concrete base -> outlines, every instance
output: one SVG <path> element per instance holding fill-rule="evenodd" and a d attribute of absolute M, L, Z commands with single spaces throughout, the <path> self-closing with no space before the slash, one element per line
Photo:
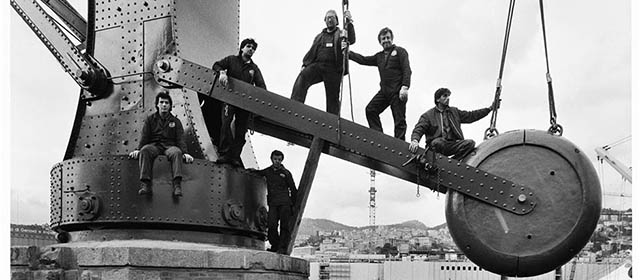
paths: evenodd
<path fill-rule="evenodd" d="M 11 247 L 11 264 L 12 280 L 117 280 L 126 279 L 167 280 L 171 279 L 192 280 L 236 279 L 240 280 L 277 279 L 290 280 L 309 279 L 309 265 L 307 261 L 271 252 L 194 243 L 146 240 L 130 240 L 126 241 L 102 241 L 77 242 L 41 247 Z"/>

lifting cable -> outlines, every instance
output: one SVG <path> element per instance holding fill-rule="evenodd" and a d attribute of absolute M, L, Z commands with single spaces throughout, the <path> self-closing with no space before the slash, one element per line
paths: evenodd
<path fill-rule="evenodd" d="M 549 63 L 547 46 L 546 33 L 543 4 L 543 0 L 539 0 L 540 6 L 541 17 L 543 38 L 545 51 L 546 66 L 547 70 L 546 77 L 548 88 L 549 107 L 550 117 L 550 123 L 551 125 L 547 132 L 553 135 L 562 136 L 563 130 L 562 126 L 556 122 L 557 118 L 557 114 L 556 112 L 553 92 L 552 81 L 549 68 Z"/>
<path fill-rule="evenodd" d="M 344 26 L 344 34 L 341 34 L 341 42 L 346 41 L 346 46 L 343 50 L 342 65 L 342 69 L 340 83 L 340 89 L 338 115 L 338 143 L 340 142 L 341 130 L 340 112 L 343 98 L 344 80 L 345 71 L 348 66 L 349 52 L 348 29 L 348 25 L 352 23 L 344 16 L 345 12 L 349 10 L 349 0 L 342 0 L 342 10 Z M 349 87 L 350 110 L 351 116 L 351 121 L 354 121 L 353 106 L 352 94 L 350 74 L 347 72 Z"/>
<path fill-rule="evenodd" d="M 351 21 L 347 21 L 347 18 L 344 16 L 345 12 L 349 10 L 349 0 L 342 0 L 342 8 L 344 27 L 344 35 L 341 39 L 346 41 L 346 47 L 343 51 L 342 71 L 341 75 L 340 92 L 339 103 L 341 108 L 344 87 L 343 78 L 345 74 L 346 68 L 348 67 L 349 51 L 348 30 L 347 32 L 348 27 L 351 23 Z M 351 116 L 351 120 L 354 121 L 353 106 L 352 101 L 352 91 L 351 84 L 350 73 L 347 73 L 349 88 L 350 110 Z"/>
<path fill-rule="evenodd" d="M 550 126 L 547 133 L 558 136 L 562 136 L 563 131 L 563 127 L 557 123 L 557 113 L 555 107 L 552 80 L 550 73 L 549 60 L 546 35 L 546 29 L 544 15 L 543 0 L 539 0 L 542 26 L 543 42 L 545 51 L 546 73 L 546 77 L 548 88 L 549 112 L 550 114 Z M 508 14 L 502 53 L 499 75 L 496 85 L 496 91 L 493 104 L 499 104 L 502 87 L 501 82 L 503 74 L 505 61 L 511 26 L 514 12 L 515 0 L 510 0 L 509 10 Z M 496 128 L 497 114 L 498 108 L 496 107 L 492 112 L 490 127 L 485 132 L 484 139 L 486 140 L 497 136 L 499 133 Z"/>
<path fill-rule="evenodd" d="M 496 85 L 496 90 L 493 104 L 499 104 L 502 87 L 501 83 L 504 69 L 509 38 L 512 22 L 515 4 L 515 0 L 510 0 L 509 9 L 508 13 L 504 39 L 503 44 L 502 54 L 500 67 L 499 74 Z M 496 127 L 498 108 L 496 107 L 492 111 L 490 127 L 485 131 L 484 140 L 492 138 L 498 135 L 499 133 Z"/>

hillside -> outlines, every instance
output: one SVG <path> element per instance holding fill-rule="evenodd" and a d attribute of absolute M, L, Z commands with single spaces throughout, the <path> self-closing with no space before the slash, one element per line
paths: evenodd
<path fill-rule="evenodd" d="M 371 227 L 372 226 L 356 227 L 350 226 L 339 223 L 326 219 L 319 219 L 303 218 L 299 230 L 299 234 L 311 235 L 315 235 L 317 231 L 326 232 L 339 231 L 352 230 L 356 230 L 358 229 L 363 230 Z M 421 222 L 416 220 L 410 220 L 402 223 L 389 225 L 376 225 L 376 227 L 401 228 L 407 228 L 423 230 L 436 229 L 436 230 L 446 226 L 446 223 L 437 226 L 432 228 L 428 227 Z"/>
<path fill-rule="evenodd" d="M 352 227 L 329 220 L 325 219 L 317 219 L 303 218 L 299 229 L 298 234 L 315 235 L 317 231 L 325 232 L 349 230 L 353 230 L 357 227 Z"/>

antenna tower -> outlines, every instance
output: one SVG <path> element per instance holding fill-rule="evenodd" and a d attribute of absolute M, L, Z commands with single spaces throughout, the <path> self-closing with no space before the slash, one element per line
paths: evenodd
<path fill-rule="evenodd" d="M 370 196 L 369 205 L 369 225 L 371 226 L 375 226 L 375 207 L 376 209 L 375 193 L 377 192 L 375 188 L 375 170 L 371 169 L 370 170 L 370 187 L 369 192 Z"/>

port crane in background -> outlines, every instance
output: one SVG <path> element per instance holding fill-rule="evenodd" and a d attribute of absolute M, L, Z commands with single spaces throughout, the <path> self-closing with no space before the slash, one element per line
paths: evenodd
<path fill-rule="evenodd" d="M 617 144 L 612 144 L 610 145 L 604 145 L 606 146 L 596 148 L 595 151 L 597 154 L 597 158 L 601 163 L 606 162 L 623 177 L 622 178 L 632 184 L 632 168 L 627 166 L 623 163 L 618 160 L 609 153 L 609 150 Z M 622 143 L 622 140 L 615 142 L 619 144 L 618 142 Z M 630 139 L 630 135 L 629 137 L 624 139 Z"/>

